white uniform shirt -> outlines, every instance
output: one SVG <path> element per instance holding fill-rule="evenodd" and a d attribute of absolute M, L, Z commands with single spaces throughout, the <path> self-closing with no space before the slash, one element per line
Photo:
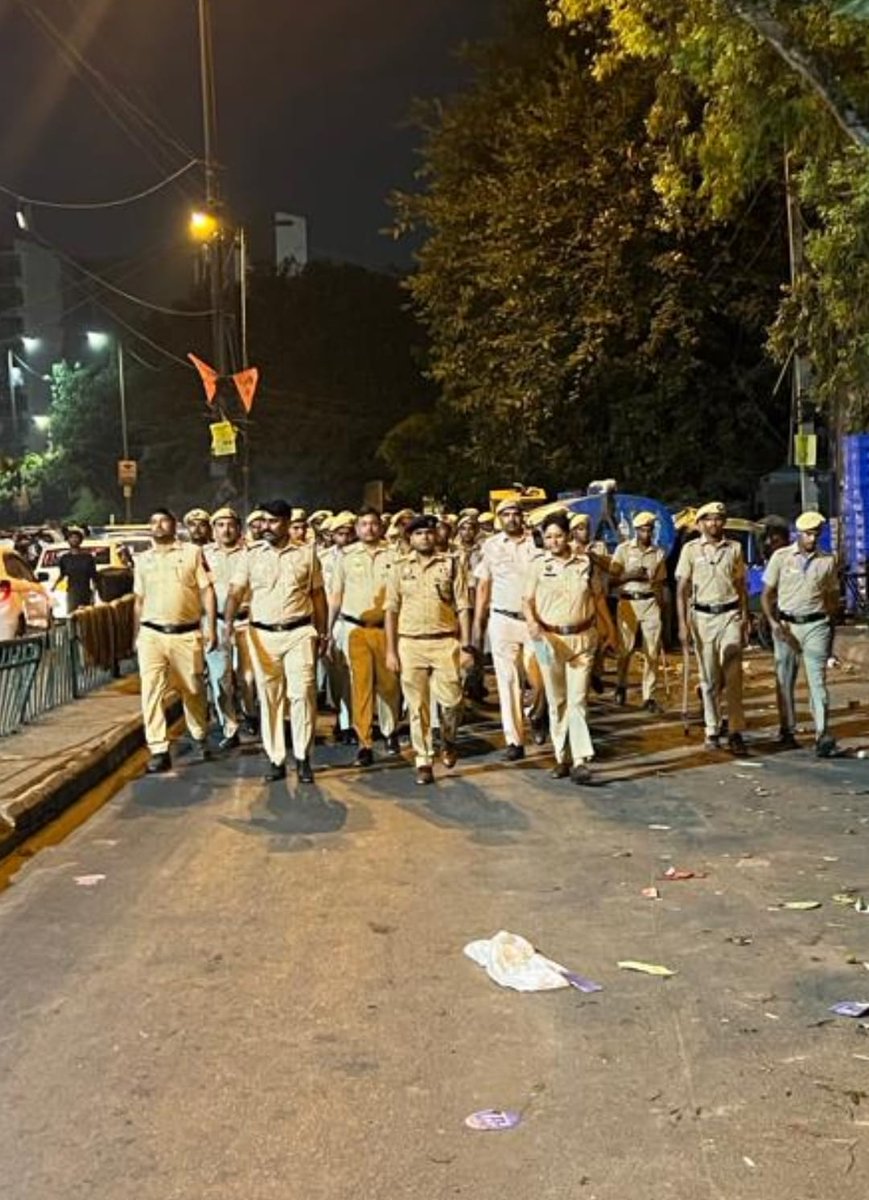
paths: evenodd
<path fill-rule="evenodd" d="M 525 582 L 530 563 L 539 553 L 531 533 L 527 530 L 521 538 L 515 539 L 502 532 L 490 536 L 482 546 L 480 560 L 474 571 L 474 576 L 479 580 L 491 580 L 491 609 L 521 614 Z"/>

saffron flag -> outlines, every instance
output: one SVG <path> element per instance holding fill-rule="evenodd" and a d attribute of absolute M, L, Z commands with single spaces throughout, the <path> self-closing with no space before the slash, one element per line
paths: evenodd
<path fill-rule="evenodd" d="M 250 414 L 259 378 L 259 368 L 253 367 L 233 375 L 233 379 L 246 412 Z"/>
<path fill-rule="evenodd" d="M 209 405 L 213 403 L 216 392 L 219 376 L 218 372 L 193 354 L 188 352 L 188 357 L 196 369 L 201 379 L 205 392 L 206 400 Z"/>

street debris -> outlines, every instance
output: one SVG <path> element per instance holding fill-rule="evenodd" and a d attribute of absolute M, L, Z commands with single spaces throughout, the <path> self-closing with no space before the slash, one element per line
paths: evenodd
<path fill-rule="evenodd" d="M 755 1161 L 748 1156 L 743 1155 L 742 1160 L 745 1165 L 751 1169 L 756 1169 L 756 1165 Z"/>
<path fill-rule="evenodd" d="M 735 765 L 744 768 L 763 768 L 765 764 L 754 760 L 742 759 L 735 760 Z"/>
<path fill-rule="evenodd" d="M 726 942 L 739 946 L 748 946 L 753 944 L 753 936 L 749 935 L 730 935 L 725 938 Z"/>
<path fill-rule="evenodd" d="M 670 831 L 672 826 L 665 824 L 653 823 L 648 825 L 649 830 L 656 831 Z"/>
<path fill-rule="evenodd" d="M 706 872 L 696 872 L 690 869 L 683 869 L 670 866 L 663 874 L 660 878 L 670 881 L 682 881 L 697 878 L 699 879 L 706 878 Z"/>
<path fill-rule="evenodd" d="M 465 1124 L 468 1128 L 478 1131 L 502 1131 L 514 1128 L 520 1124 L 521 1116 L 519 1112 L 512 1110 L 501 1110 L 487 1109 L 472 1113 L 465 1118 Z"/>
<path fill-rule="evenodd" d="M 478 940 L 468 943 L 464 948 L 464 954 L 486 970 L 487 975 L 501 986 L 524 992 L 533 991 L 552 990 L 570 986 L 567 968 L 538 953 L 530 942 L 520 935 L 501 930 L 491 938 Z"/>
<path fill-rule="evenodd" d="M 847 907 L 854 907 L 859 897 L 855 889 L 850 889 L 836 894 L 831 897 L 833 903 Z"/>
<path fill-rule="evenodd" d="M 677 972 L 665 966 L 633 960 L 621 960 L 616 964 L 620 969 L 638 972 L 653 976 L 665 978 L 674 976 Z"/>
<path fill-rule="evenodd" d="M 768 911 L 786 910 L 797 911 L 808 911 L 818 909 L 822 907 L 822 902 L 815 900 L 795 900 L 797 901 L 782 902 L 768 906 Z"/>
<path fill-rule="evenodd" d="M 603 991 L 603 986 L 585 977 L 569 971 L 564 971 L 563 974 L 569 985 L 584 993 L 588 994 Z"/>
<path fill-rule="evenodd" d="M 641 894 L 644 898 L 653 900 L 660 899 L 660 892 L 658 888 L 650 885 L 649 887 L 643 888 Z"/>
<path fill-rule="evenodd" d="M 78 886 L 87 887 L 94 887 L 106 879 L 106 874 L 91 874 L 89 875 L 83 875 L 74 877 L 74 881 Z"/>
<path fill-rule="evenodd" d="M 862 896 L 858 896 L 854 904 L 854 909 L 857 913 L 864 914 L 869 913 L 869 904 Z"/>
<path fill-rule="evenodd" d="M 852 1018 L 858 1018 L 866 1016 L 869 1012 L 869 1002 L 857 1001 L 842 1001 L 830 1007 L 829 1011 L 837 1015 Z"/>

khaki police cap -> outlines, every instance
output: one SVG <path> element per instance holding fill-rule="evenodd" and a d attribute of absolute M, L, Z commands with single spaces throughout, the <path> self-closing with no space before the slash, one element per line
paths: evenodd
<path fill-rule="evenodd" d="M 807 511 L 800 514 L 797 518 L 795 523 L 797 531 L 802 532 L 807 532 L 820 529 L 826 522 L 826 518 L 820 513 L 816 511 Z"/>
<path fill-rule="evenodd" d="M 311 525 L 319 525 L 321 524 L 333 515 L 332 510 L 323 509 L 321 510 L 317 510 L 311 514 L 308 520 Z"/>
<path fill-rule="evenodd" d="M 66 535 L 74 534 L 78 534 L 83 537 L 85 536 L 83 528 L 76 524 L 71 524 L 66 527 Z"/>
<path fill-rule="evenodd" d="M 193 508 L 186 513 L 183 519 L 185 525 L 191 521 L 198 520 L 210 521 L 212 516 L 204 509 L 200 507 L 198 508 Z"/>
<path fill-rule="evenodd" d="M 714 501 L 703 504 L 696 512 L 696 519 L 700 520 L 706 517 L 726 517 L 726 507 L 722 502 Z"/>
<path fill-rule="evenodd" d="M 633 516 L 632 522 L 634 529 L 646 526 L 654 526 L 656 523 L 656 515 L 648 511 L 642 511 Z"/>
<path fill-rule="evenodd" d="M 409 508 L 402 508 L 396 512 L 392 518 L 392 524 L 397 524 L 402 521 L 413 519 L 416 515 L 415 511 Z"/>
<path fill-rule="evenodd" d="M 570 519 L 569 528 L 573 530 L 581 525 L 585 525 L 590 526 L 591 522 L 590 516 L 584 512 L 580 512 L 573 515 Z"/>
<path fill-rule="evenodd" d="M 479 522 L 479 512 L 475 509 L 471 508 L 462 510 L 460 514 L 458 515 L 456 523 L 456 529 L 467 523 L 475 521 Z"/>
<path fill-rule="evenodd" d="M 232 508 L 228 506 L 223 506 L 214 512 L 211 517 L 212 523 L 222 518 L 226 518 L 241 522 L 238 513 Z"/>
<path fill-rule="evenodd" d="M 487 511 L 479 513 L 479 523 L 482 527 L 487 528 L 494 525 L 495 517 L 494 513 Z"/>
<path fill-rule="evenodd" d="M 293 507 L 289 519 L 291 523 L 307 522 L 307 513 L 305 509 L 300 507 Z"/>
<path fill-rule="evenodd" d="M 355 525 L 356 519 L 356 514 L 348 510 L 344 510 L 331 517 L 328 527 L 332 533 L 341 528 Z"/>
<path fill-rule="evenodd" d="M 498 503 L 495 510 L 495 515 L 499 516 L 512 509 L 522 512 L 522 507 L 519 501 L 514 498 L 505 498 Z"/>
<path fill-rule="evenodd" d="M 249 525 L 256 520 L 263 521 L 268 519 L 268 515 L 263 509 L 254 509 L 248 516 L 246 520 L 246 524 Z"/>

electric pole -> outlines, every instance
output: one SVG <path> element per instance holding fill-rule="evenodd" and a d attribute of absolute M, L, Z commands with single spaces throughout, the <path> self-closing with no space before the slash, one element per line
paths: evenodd
<path fill-rule="evenodd" d="M 212 239 L 204 248 L 209 276 L 213 359 L 216 368 L 222 376 L 227 369 L 224 304 L 223 269 L 224 235 L 222 220 L 220 188 L 215 154 L 217 115 L 211 0 L 198 0 L 199 36 L 206 205 L 208 213 L 216 219 L 216 230 Z"/>

